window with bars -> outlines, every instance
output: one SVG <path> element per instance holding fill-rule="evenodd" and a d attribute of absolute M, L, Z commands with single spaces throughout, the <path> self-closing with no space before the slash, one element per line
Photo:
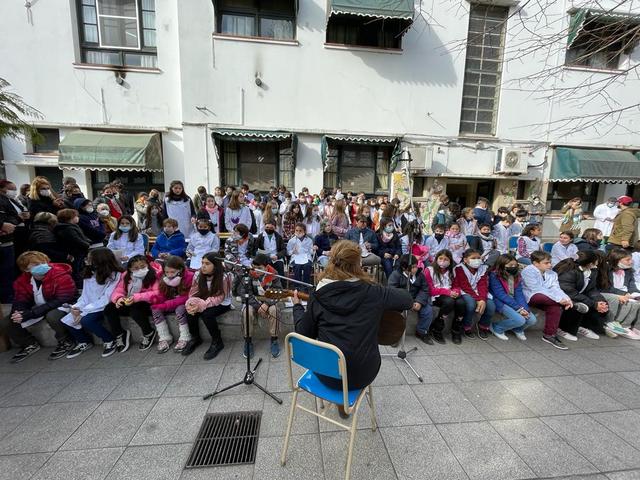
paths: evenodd
<path fill-rule="evenodd" d="M 402 45 L 402 34 L 407 28 L 406 21 L 399 19 L 374 19 L 357 15 L 340 14 L 338 15 L 331 15 L 328 21 L 326 33 L 326 43 L 331 44 L 357 46 L 379 48 L 400 49 Z"/>
<path fill-rule="evenodd" d="M 476 4 L 471 4 L 467 45 L 462 105 L 460 128 L 460 133 L 467 134 L 495 135 L 502 69 L 504 44 L 508 14 L 509 9 L 505 7 Z"/>
<path fill-rule="evenodd" d="M 295 32 L 296 20 L 294 0 L 215 0 L 216 14 L 216 27 L 217 33 L 234 36 L 268 38 L 278 40 L 295 40 Z"/>
<path fill-rule="evenodd" d="M 79 29 L 82 63 L 129 67 L 157 68 L 156 30 L 155 25 L 155 0 L 78 0 L 78 17 L 80 24 Z"/>
<path fill-rule="evenodd" d="M 368 194 L 379 194 L 388 193 L 389 187 L 389 163 L 391 152 L 391 147 L 383 146 L 357 145 L 329 145 L 327 168 L 324 172 L 324 189 L 330 189 L 341 187 L 343 191 L 364 192 Z"/>

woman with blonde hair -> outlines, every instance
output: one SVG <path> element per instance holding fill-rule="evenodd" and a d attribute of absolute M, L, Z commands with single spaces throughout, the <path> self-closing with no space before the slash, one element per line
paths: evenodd
<path fill-rule="evenodd" d="M 59 210 L 64 207 L 64 203 L 62 199 L 57 197 L 51 186 L 51 184 L 47 178 L 42 176 L 36 176 L 31 183 L 29 193 L 29 211 L 32 218 L 40 212 L 48 212 L 56 215 Z"/>
<path fill-rule="evenodd" d="M 350 222 L 348 217 L 346 213 L 346 205 L 344 199 L 335 200 L 334 209 L 329 219 L 329 223 L 331 224 L 333 232 L 342 240 L 350 227 Z"/>
<path fill-rule="evenodd" d="M 401 311 L 412 308 L 413 300 L 409 292 L 405 290 L 385 287 L 374 283 L 362 269 L 360 247 L 352 242 L 345 240 L 334 243 L 331 250 L 327 266 L 315 291 L 311 293 L 306 311 L 295 294 L 294 299 L 294 307 L 295 331 L 305 336 L 335 345 L 343 352 L 347 364 L 349 390 L 367 387 L 375 378 L 380 368 L 381 360 L 377 339 L 380 321 L 385 310 Z M 318 375 L 319 380 L 330 388 L 342 389 L 342 382 L 334 378 Z"/>

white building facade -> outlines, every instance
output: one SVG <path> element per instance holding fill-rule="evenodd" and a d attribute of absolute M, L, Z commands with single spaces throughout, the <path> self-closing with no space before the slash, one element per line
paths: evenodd
<path fill-rule="evenodd" d="M 115 178 L 124 178 L 130 190 L 165 189 L 172 179 L 183 180 L 191 194 L 198 185 L 247 184 L 260 190 L 282 183 L 297 192 L 305 185 L 312 193 L 329 186 L 373 194 L 389 191 L 394 155 L 400 145 L 409 146 L 414 160 L 414 195 L 427 200 L 443 192 L 463 204 L 472 205 L 478 195 L 491 198 L 496 206 L 540 195 L 552 211 L 571 197 L 582 196 L 588 210 L 608 196 L 634 192 L 632 184 L 639 180 L 637 110 L 602 119 L 601 128 L 562 130 L 563 118 L 595 116 L 612 104 L 598 98 L 583 102 L 558 95 L 545 98 L 520 87 L 522 79 L 551 68 L 544 84 L 569 88 L 587 81 L 608 82 L 607 94 L 619 106 L 637 103 L 640 81 L 629 73 L 640 60 L 640 49 L 627 46 L 622 54 L 599 55 L 588 50 L 584 38 L 598 21 L 635 26 L 635 12 L 625 2 L 573 3 L 568 1 L 548 2 L 545 34 L 558 35 L 556 46 L 513 61 L 514 48 L 533 36 L 515 22 L 539 31 L 538 15 L 513 3 L 423 2 L 410 0 L 59 0 L 24 5 L 19 2 L 4 2 L 0 19 L 0 76 L 8 80 L 25 101 L 43 113 L 36 123 L 47 141 L 36 146 L 29 140 L 2 139 L 6 175 L 20 185 L 37 175 L 73 175 L 89 194 Z M 81 130 L 123 134 L 160 134 L 162 168 L 147 168 L 142 154 L 133 166 L 121 160 L 97 168 L 88 147 L 87 157 L 65 158 L 67 134 Z"/>

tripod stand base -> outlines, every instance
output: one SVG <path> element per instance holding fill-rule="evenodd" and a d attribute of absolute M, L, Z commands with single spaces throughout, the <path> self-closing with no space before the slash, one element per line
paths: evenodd
<path fill-rule="evenodd" d="M 421 383 L 425 382 L 424 381 L 421 375 L 416 371 L 407 358 L 408 355 L 417 351 L 418 351 L 418 347 L 414 347 L 406 351 L 401 348 L 397 353 L 393 354 L 388 353 L 384 354 L 381 354 L 381 357 L 390 357 L 399 359 L 403 361 L 409 368 Z"/>
<path fill-rule="evenodd" d="M 272 393 L 267 390 L 255 381 L 255 373 L 259 367 L 262 361 L 262 358 L 259 358 L 256 364 L 252 370 L 247 370 L 243 379 L 240 381 L 225 387 L 212 393 L 203 396 L 203 400 L 206 400 L 224 392 L 239 386 L 242 385 L 252 385 L 256 387 L 264 393 L 269 396 L 275 401 L 279 404 L 283 403 L 282 399 L 276 396 Z"/>

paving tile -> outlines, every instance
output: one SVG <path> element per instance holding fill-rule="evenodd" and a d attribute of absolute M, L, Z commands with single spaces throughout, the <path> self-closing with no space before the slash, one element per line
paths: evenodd
<path fill-rule="evenodd" d="M 553 348 L 550 350 L 545 350 L 540 352 L 549 359 L 555 362 L 571 373 L 576 375 L 607 372 L 608 369 L 580 355 L 579 351 L 563 351 Z M 569 348 L 573 347 L 573 342 L 564 342 L 568 344 Z"/>
<path fill-rule="evenodd" d="M 540 353 L 533 350 L 521 351 L 505 352 L 504 355 L 511 359 L 535 377 L 568 375 L 571 373 L 554 362 L 550 360 Z"/>
<path fill-rule="evenodd" d="M 420 381 L 409 367 L 403 361 L 395 361 L 397 367 L 402 376 L 396 378 L 401 383 L 381 383 L 381 385 L 410 384 L 417 384 L 424 383 L 428 384 L 435 383 L 447 383 L 450 381 L 447 375 L 437 366 L 432 357 L 428 356 L 416 356 L 408 358 L 413 367 L 423 379 L 423 382 Z M 378 385 L 377 378 L 373 385 Z M 383 360 L 383 365 L 386 363 Z"/>
<path fill-rule="evenodd" d="M 51 453 L 31 453 L 33 454 L 19 455 L 0 456 L 0 480 L 29 480 L 33 475 L 50 457 Z"/>
<path fill-rule="evenodd" d="M 148 354 L 141 360 L 139 366 L 155 366 L 182 365 L 187 357 L 174 352 L 173 349 L 162 354 L 158 354 L 157 351 L 156 344 L 150 349 Z"/>
<path fill-rule="evenodd" d="M 316 479 L 320 480 L 324 479 L 324 472 L 320 439 L 318 435 L 294 435 L 290 439 L 285 467 L 280 466 L 280 458 L 283 445 L 284 437 L 270 437 L 260 438 L 257 449 L 255 465 L 256 478 L 262 478 L 271 480 L 284 479 L 301 480 L 299 479 L 311 480 Z M 342 470 L 344 476 L 344 466 Z"/>
<path fill-rule="evenodd" d="M 434 343 L 434 345 L 426 345 L 420 341 L 423 345 L 419 347 L 425 355 L 438 355 L 463 354 L 464 352 L 460 347 L 452 342 L 449 334 L 445 334 L 446 343 L 442 344 Z M 394 353 L 397 350 L 393 349 Z"/>
<path fill-rule="evenodd" d="M 98 449 L 58 452 L 51 457 L 47 462 L 32 478 L 32 480 L 74 480 L 103 479 L 108 473 L 123 453 L 124 448 L 112 448 L 108 449 Z"/>
<path fill-rule="evenodd" d="M 145 420 L 132 440 L 130 445 L 144 445 L 193 442 L 199 430 L 209 405 L 209 401 L 203 401 L 201 397 L 164 397 L 158 401 Z"/>
<path fill-rule="evenodd" d="M 590 462 L 570 446 L 551 429 L 538 419 L 513 419 L 509 420 L 500 420 L 491 422 L 493 427 L 539 477 L 552 477 L 563 475 L 597 473 L 598 471 Z"/>
<path fill-rule="evenodd" d="M 138 344 L 132 344 L 127 352 L 121 353 L 117 353 L 106 358 L 101 358 L 100 361 L 93 364 L 93 368 L 130 368 L 137 367 L 150 355 L 156 355 L 153 348 L 141 352 L 138 348 Z"/>
<path fill-rule="evenodd" d="M 175 444 L 173 445 L 158 445 L 127 448 L 106 478 L 106 480 L 175 480 L 179 479 L 191 448 L 191 444 Z"/>
<path fill-rule="evenodd" d="M 282 405 L 279 404 L 266 397 L 262 409 L 262 416 L 260 430 L 260 436 L 263 437 L 283 436 L 285 433 L 291 406 L 292 392 L 279 393 L 279 395 L 283 401 Z M 318 419 L 311 414 L 298 409 L 295 413 L 294 421 L 292 429 L 292 434 L 309 434 L 319 432 Z M 316 405 L 315 398 L 308 394 L 302 393 L 298 393 L 298 404 L 312 410 L 316 410 Z"/>
<path fill-rule="evenodd" d="M 640 365 L 636 362 L 632 362 L 616 353 L 616 349 L 606 347 L 608 348 L 587 348 L 579 350 L 577 354 L 586 358 L 595 363 L 612 372 L 632 370 L 640 369 Z"/>
<path fill-rule="evenodd" d="M 619 402 L 630 408 L 640 408 L 640 386 L 633 382 L 615 373 L 605 373 L 601 374 L 583 375 L 579 377 L 593 386 L 606 393 Z"/>
<path fill-rule="evenodd" d="M 543 421 L 574 448 L 590 461 L 595 467 L 602 471 L 608 471 L 640 467 L 640 452 L 631 446 L 595 420 L 587 415 L 571 415 L 567 416 L 541 417 Z"/>
<path fill-rule="evenodd" d="M 501 353 L 484 353 L 468 355 L 475 362 L 495 380 L 522 378 L 527 378 L 531 376 L 529 372 L 528 372 L 508 357 Z"/>
<path fill-rule="evenodd" d="M 51 362 L 47 359 L 53 348 L 41 348 L 40 351 L 17 364 L 8 363 L 11 358 L 19 350 L 13 349 L 4 353 L 2 359 L 0 359 L 0 372 L 6 372 L 10 373 L 21 372 L 37 372 L 49 366 Z"/>
<path fill-rule="evenodd" d="M 137 400 L 103 401 L 96 409 L 62 446 L 60 450 L 80 450 L 89 446 L 93 448 L 102 448 L 124 446 L 128 446 L 131 440 L 157 401 L 157 399 L 141 399 Z"/>
<path fill-rule="evenodd" d="M 251 363 L 252 367 L 258 359 L 262 358 L 264 362 L 268 363 L 272 357 L 270 351 L 270 340 L 264 339 L 253 340 L 254 348 L 254 356 Z M 230 363 L 240 363 L 246 365 L 246 359 L 243 355 L 244 349 L 244 341 L 236 341 L 231 346 L 228 361 Z M 282 352 L 281 353 L 281 358 L 284 358 L 284 346 L 282 340 L 279 340 Z"/>
<path fill-rule="evenodd" d="M 484 370 L 471 359 L 469 355 L 446 355 L 442 356 L 434 356 L 432 357 L 437 366 L 454 382 L 460 382 L 486 380 L 490 380 L 494 377 Z"/>
<path fill-rule="evenodd" d="M 268 375 L 266 385 L 263 384 L 270 392 L 287 392 L 291 391 L 289 380 L 289 371 L 288 362 L 276 362 L 269 365 L 265 365 L 265 373 L 268 367 Z M 294 382 L 306 371 L 301 367 L 293 363 L 293 378 Z"/>
<path fill-rule="evenodd" d="M 459 385 L 460 389 L 466 397 L 486 419 L 526 418 L 536 416 L 527 407 L 514 396 L 507 391 L 499 382 L 492 381 L 490 382 L 482 382 L 464 383 Z"/>
<path fill-rule="evenodd" d="M 213 363 L 206 364 L 201 364 L 189 365 L 183 364 L 178 370 L 163 393 L 163 397 L 172 396 L 202 396 L 215 391 L 225 366 Z"/>
<path fill-rule="evenodd" d="M 351 472 L 351 479 L 356 479 L 369 480 L 373 478 L 381 480 L 396 480 L 396 476 L 390 458 L 379 431 L 362 430 L 357 432 L 354 442 Z M 330 480 L 344 479 L 349 437 L 349 432 L 344 432 L 330 432 L 321 434 L 322 457 L 324 465 L 325 479 Z"/>
<path fill-rule="evenodd" d="M 35 405 L 43 405 L 82 374 L 82 372 L 39 372 L 32 376 L 0 399 L 0 407 L 12 406 Z"/>
<path fill-rule="evenodd" d="M 590 417 L 594 419 L 620 437 L 635 448 L 640 450 L 640 411 L 624 411 L 622 412 L 606 412 L 590 414 Z"/>
<path fill-rule="evenodd" d="M 16 430 L 10 435 L 0 441 L 0 454 L 9 454 L 43 452 L 55 452 L 98 406 L 98 402 L 74 402 L 72 403 L 56 403 L 45 405 L 23 422 L 20 429 Z"/>
<path fill-rule="evenodd" d="M 208 410 L 209 413 L 219 413 L 241 411 L 262 411 L 265 401 L 276 403 L 272 399 L 261 393 L 258 389 L 254 389 L 253 392 L 250 392 L 241 396 L 220 395 L 212 398 L 209 405 Z"/>
<path fill-rule="evenodd" d="M 609 396 L 577 377 L 549 377 L 540 379 L 541 381 L 577 406 L 579 408 L 588 413 L 619 410 L 625 410 L 624 406 Z"/>
<path fill-rule="evenodd" d="M 54 361 L 50 361 L 44 366 L 42 371 L 63 371 L 84 370 L 88 368 L 102 368 L 98 363 L 105 359 L 101 358 L 102 350 L 102 346 L 97 345 L 73 359 L 60 358 Z"/>
<path fill-rule="evenodd" d="M 104 400 L 122 381 L 130 372 L 130 369 L 95 369 L 86 371 L 72 383 L 64 388 L 49 401 L 54 402 L 66 402 L 77 401 Z"/>
<path fill-rule="evenodd" d="M 23 372 L 0 373 L 0 398 L 6 394 L 19 385 L 23 383 L 35 373 L 31 372 L 28 372 Z"/>
<path fill-rule="evenodd" d="M 488 343 L 496 350 L 500 352 L 529 351 L 531 351 L 530 343 L 534 341 L 539 341 L 536 334 L 531 335 L 531 331 L 526 332 L 529 337 L 526 341 L 522 341 L 518 340 L 514 337 L 508 334 L 509 338 L 509 341 L 504 341 L 492 336 L 487 339 L 487 343 Z"/>
<path fill-rule="evenodd" d="M 480 413 L 456 385 L 450 383 L 448 384 L 420 385 L 412 386 L 413 391 L 431 419 L 435 423 L 461 422 L 483 420 L 484 418 Z"/>
<path fill-rule="evenodd" d="M 629 380 L 638 385 L 640 385 L 640 371 L 629 371 L 625 372 L 619 372 L 618 374 L 623 377 Z"/>
<path fill-rule="evenodd" d="M 223 388 L 243 380 L 246 370 L 246 365 L 239 363 L 228 363 L 224 368 L 220 379 L 218 383 L 218 389 Z M 270 367 L 268 363 L 262 362 L 255 374 L 255 381 L 266 388 L 268 375 Z M 256 387 L 247 385 L 241 385 L 222 393 L 221 395 L 245 395 L 249 393 L 255 393 L 260 391 Z M 281 391 L 287 391 L 290 389 L 286 388 Z M 278 379 L 279 382 L 285 382 L 281 379 Z"/>
<path fill-rule="evenodd" d="M 39 409 L 39 406 L 18 406 L 12 407 L 0 408 L 0 439 L 6 436 L 16 428 Z"/>
<path fill-rule="evenodd" d="M 583 413 L 580 409 L 568 400 L 555 391 L 548 387 L 538 379 L 531 378 L 527 379 L 504 380 L 500 384 L 519 400 L 536 415 L 541 416 L 549 415 L 566 414 Z"/>
<path fill-rule="evenodd" d="M 253 463 L 248 465 L 226 466 L 219 466 L 212 468 L 200 468 L 184 470 L 179 478 L 182 480 L 229 480 L 233 479 L 244 480 L 249 480 L 253 478 L 254 472 L 254 467 Z"/>
<path fill-rule="evenodd" d="M 494 348 L 492 343 L 477 338 L 473 340 L 470 340 L 463 337 L 462 343 L 458 346 L 462 351 L 467 354 L 490 353 L 495 353 L 496 349 Z"/>
<path fill-rule="evenodd" d="M 179 366 L 164 366 L 160 367 L 138 367 L 134 368 L 113 392 L 109 395 L 108 399 L 112 400 L 125 399 L 150 398 L 158 397 L 162 395 L 166 387 L 178 370 Z"/>
<path fill-rule="evenodd" d="M 209 343 L 205 342 L 200 346 L 190 355 L 185 358 L 183 365 L 206 364 L 210 364 L 225 365 L 229 359 L 232 351 L 236 342 L 225 342 L 223 350 L 219 353 L 215 359 L 211 360 L 204 360 L 203 355 L 209 347 Z"/>
<path fill-rule="evenodd" d="M 419 425 L 389 428 L 381 428 L 380 431 L 391 460 L 399 478 L 410 480 L 425 480 L 429 479 L 438 480 L 464 480 L 468 478 L 464 471 L 435 426 L 429 425 Z"/>
<path fill-rule="evenodd" d="M 428 424 L 432 423 L 429 417 L 411 387 L 407 385 L 395 386 L 374 387 L 373 392 L 374 404 L 378 426 L 383 427 Z"/>
<path fill-rule="evenodd" d="M 610 480 L 640 480 L 640 470 L 629 470 L 626 471 L 607 473 L 606 477 Z"/>
<path fill-rule="evenodd" d="M 402 385 L 407 383 L 407 379 L 410 374 L 417 383 L 418 380 L 405 363 L 393 357 L 382 357 L 380 369 L 373 383 L 374 386 Z M 415 369 L 417 368 L 418 362 L 422 361 L 426 356 L 415 356 L 411 355 L 410 360 Z"/>
<path fill-rule="evenodd" d="M 487 422 L 447 424 L 437 426 L 439 431 L 470 478 L 472 480 L 484 479 L 488 480 L 529 478 L 534 476 L 533 472 Z"/>
<path fill-rule="evenodd" d="M 635 367 L 635 365 L 640 365 L 640 348 L 628 347 L 622 347 L 618 346 L 618 347 L 606 350 L 613 350 L 616 355 L 625 359 L 625 363 L 622 365 L 620 367 L 622 371 L 627 370 L 640 370 L 640 367 Z"/>

